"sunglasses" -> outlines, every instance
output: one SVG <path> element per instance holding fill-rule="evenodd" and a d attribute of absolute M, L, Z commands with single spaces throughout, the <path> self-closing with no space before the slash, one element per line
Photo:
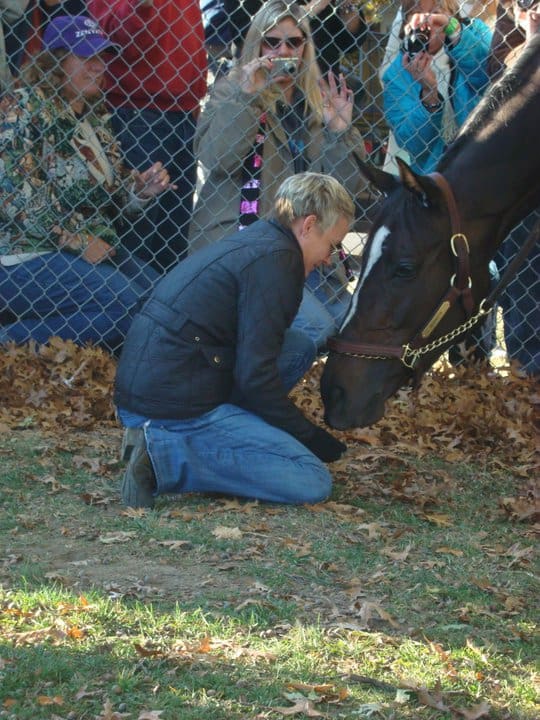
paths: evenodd
<path fill-rule="evenodd" d="M 528 11 L 530 9 L 536 4 L 537 0 L 517 0 L 517 3 L 520 9 L 524 11 Z"/>
<path fill-rule="evenodd" d="M 278 49 L 284 43 L 289 49 L 296 50 L 300 48 L 305 43 L 306 39 L 304 36 L 293 36 L 285 38 L 266 35 L 268 36 L 263 36 L 262 41 L 264 45 L 271 49 Z"/>

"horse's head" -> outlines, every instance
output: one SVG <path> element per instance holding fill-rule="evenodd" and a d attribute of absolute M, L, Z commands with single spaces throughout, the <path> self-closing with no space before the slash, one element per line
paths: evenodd
<path fill-rule="evenodd" d="M 363 255 L 362 268 L 349 310 L 337 338 L 329 343 L 331 351 L 321 380 L 321 388 L 327 424 L 339 429 L 373 424 L 383 416 L 386 401 L 398 388 L 421 375 L 451 343 L 447 342 L 430 350 L 430 345 L 464 322 L 474 303 L 469 286 L 467 255 L 466 279 L 455 277 L 464 271 L 457 267 L 457 255 L 467 254 L 467 243 L 462 236 L 452 243 L 452 221 L 446 192 L 433 177 L 416 175 L 405 163 L 400 162 L 400 179 L 364 165 L 362 169 L 372 183 L 388 196 L 370 232 Z M 486 258 L 475 257 L 474 261 L 473 292 L 477 301 L 487 293 L 489 282 Z M 468 286 L 463 294 L 454 296 L 452 288 L 460 284 Z M 408 347 L 423 347 L 419 354 L 409 354 Z"/>

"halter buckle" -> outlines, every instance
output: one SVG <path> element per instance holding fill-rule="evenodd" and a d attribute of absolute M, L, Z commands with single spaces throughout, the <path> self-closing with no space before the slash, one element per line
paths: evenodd
<path fill-rule="evenodd" d="M 413 370 L 419 356 L 419 352 L 417 350 L 413 350 L 408 343 L 403 345 L 403 351 L 399 361 L 408 368 Z M 410 361 L 408 358 L 410 355 Z"/>
<path fill-rule="evenodd" d="M 451 236 L 450 241 L 451 250 L 455 257 L 458 257 L 458 253 L 455 244 L 455 242 L 459 237 L 464 243 L 467 254 L 470 254 L 469 246 L 467 238 L 463 233 L 456 233 Z"/>

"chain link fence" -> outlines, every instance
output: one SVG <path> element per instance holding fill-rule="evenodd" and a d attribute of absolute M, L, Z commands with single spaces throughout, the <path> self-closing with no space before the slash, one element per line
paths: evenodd
<path fill-rule="evenodd" d="M 203 0 L 0 0 L 4 40 L 0 72 L 2 86 L 0 144 L 0 342 L 46 342 L 52 334 L 81 343 L 94 342 L 117 354 L 137 308 L 163 273 L 196 249 L 213 242 L 264 215 L 280 182 L 291 173 L 307 170 L 331 173 L 352 192 L 358 209 L 355 223 L 331 269 L 311 274 L 306 289 L 317 302 L 318 314 L 304 321 L 323 349 L 325 338 L 340 326 L 359 269 L 363 243 L 380 202 L 359 172 L 357 156 L 395 174 L 398 155 L 420 172 L 432 172 L 441 153 L 489 86 L 490 43 L 496 20 L 496 3 L 447 0 L 396 3 L 385 0 L 312 0 L 300 6 L 276 0 Z M 505 354 L 537 373 L 539 261 L 536 247 L 502 299 L 497 331 L 485 327 L 473 357 Z M 532 227 L 532 215 L 514 231 L 497 254 L 493 277 L 505 266 Z M 505 35 L 513 46 L 523 41 L 509 6 L 504 16 L 500 4 L 498 26 L 505 20 Z M 430 13 L 431 24 L 419 21 L 412 39 L 405 23 L 417 12 Z"/>

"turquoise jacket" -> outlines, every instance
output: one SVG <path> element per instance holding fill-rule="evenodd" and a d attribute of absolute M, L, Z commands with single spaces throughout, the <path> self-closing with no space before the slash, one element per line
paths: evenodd
<path fill-rule="evenodd" d="M 442 135 L 443 109 L 430 113 L 420 101 L 421 86 L 402 65 L 401 51 L 389 66 L 383 76 L 383 106 L 386 119 L 395 136 L 398 146 L 409 153 L 413 169 L 422 173 L 428 173 L 433 171 L 446 146 Z M 490 81 L 487 71 L 487 65 L 492 33 L 486 24 L 478 19 L 463 22 L 460 38 L 455 46 L 446 45 L 445 50 L 453 65 L 451 85 L 452 89 L 452 103 L 458 129 L 463 124 L 470 113 L 476 106 Z"/>

